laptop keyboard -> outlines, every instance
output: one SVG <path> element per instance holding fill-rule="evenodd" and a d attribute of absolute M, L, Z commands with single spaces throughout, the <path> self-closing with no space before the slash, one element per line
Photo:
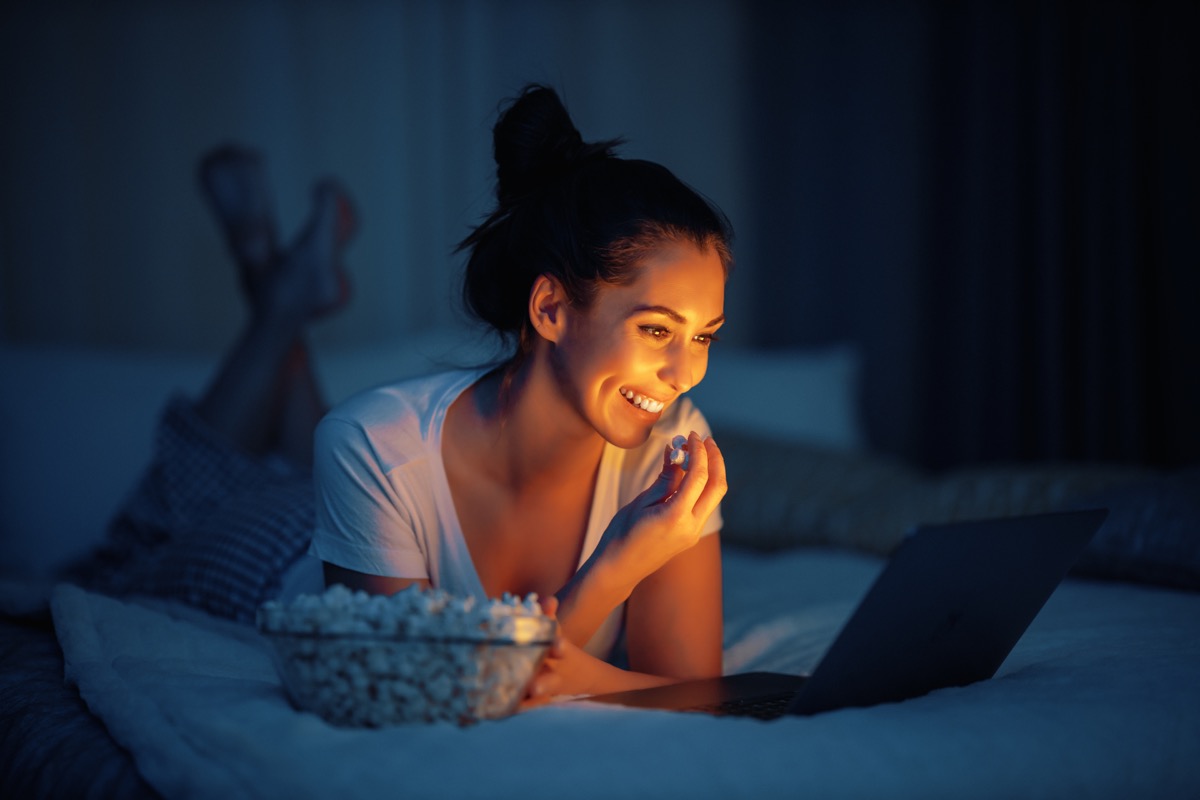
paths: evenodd
<path fill-rule="evenodd" d="M 786 713 L 797 692 L 792 691 L 775 695 L 747 698 L 739 698 L 705 706 L 696 706 L 685 710 L 702 712 L 720 716 L 747 716 L 766 720 L 778 718 Z"/>

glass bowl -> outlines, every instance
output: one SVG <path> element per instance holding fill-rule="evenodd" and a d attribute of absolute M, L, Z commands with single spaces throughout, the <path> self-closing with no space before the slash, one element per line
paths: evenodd
<path fill-rule="evenodd" d="M 465 635 L 287 632 L 259 629 L 270 644 L 287 693 L 295 706 L 315 713 L 333 725 L 352 727 L 379 727 L 402 723 L 447 721 L 463 724 L 508 716 L 514 712 L 554 640 L 556 620 L 543 616 L 520 616 L 506 619 L 486 631 Z"/>

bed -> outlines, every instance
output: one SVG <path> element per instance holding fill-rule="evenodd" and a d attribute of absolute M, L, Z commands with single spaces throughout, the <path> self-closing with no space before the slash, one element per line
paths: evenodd
<path fill-rule="evenodd" d="M 339 730 L 289 706 L 263 641 L 250 629 L 153 598 L 114 599 L 50 580 L 54 564 L 94 542 L 148 449 L 152 413 L 171 389 L 200 386 L 208 358 L 0 347 L 4 449 L 0 463 L 4 575 L 0 627 L 0 795 L 7 797 L 367 797 L 398 794 L 454 797 L 885 796 L 1200 797 L 1200 471 L 1162 472 L 1120 465 L 984 465 L 933 476 L 867 450 L 855 412 L 858 365 L 852 349 L 740 355 L 712 368 L 715 380 L 700 397 L 727 455 L 731 477 L 724 540 L 725 670 L 810 671 L 907 528 L 914 523 L 1104 505 L 1112 510 L 1108 521 L 993 679 L 895 704 L 769 722 L 617 708 L 574 699 L 474 726 L 424 725 L 372 730 Z M 333 397 L 375 379 L 427 367 L 383 348 L 325 355 Z M 65 451 L 73 468 L 90 474 L 74 503 L 48 503 L 44 486 Z M 743 398 L 779 396 L 781 388 L 796 398 L 784 423 L 770 409 L 747 408 Z M 434 336 L 422 349 L 445 354 L 445 340 Z"/>

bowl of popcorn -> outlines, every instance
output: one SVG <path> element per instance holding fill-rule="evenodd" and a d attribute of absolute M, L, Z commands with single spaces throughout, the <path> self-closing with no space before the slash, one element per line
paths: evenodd
<path fill-rule="evenodd" d="M 453 596 L 439 590 L 413 587 L 390 596 L 372 595 L 336 584 L 321 594 L 302 595 L 289 602 L 271 601 L 258 608 L 257 628 L 271 644 L 277 667 L 292 704 L 317 714 L 331 724 L 349 727 L 378 727 L 402 723 L 447 721 L 463 724 L 504 717 L 515 711 L 555 637 L 556 621 L 542 613 L 535 594 L 522 599 L 509 595 L 483 603 Z"/>

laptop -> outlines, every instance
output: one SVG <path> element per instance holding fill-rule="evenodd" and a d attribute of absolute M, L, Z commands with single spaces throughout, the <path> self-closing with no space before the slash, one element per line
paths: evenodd
<path fill-rule="evenodd" d="M 863 707 L 913 698 L 943 687 L 961 686 L 992 677 L 1106 518 L 1107 509 L 1084 510 L 917 527 L 902 541 L 810 676 L 755 672 L 678 683 L 667 686 L 587 697 L 587 701 L 638 707 L 772 718 L 788 715 L 811 715 L 846 707 Z"/>

